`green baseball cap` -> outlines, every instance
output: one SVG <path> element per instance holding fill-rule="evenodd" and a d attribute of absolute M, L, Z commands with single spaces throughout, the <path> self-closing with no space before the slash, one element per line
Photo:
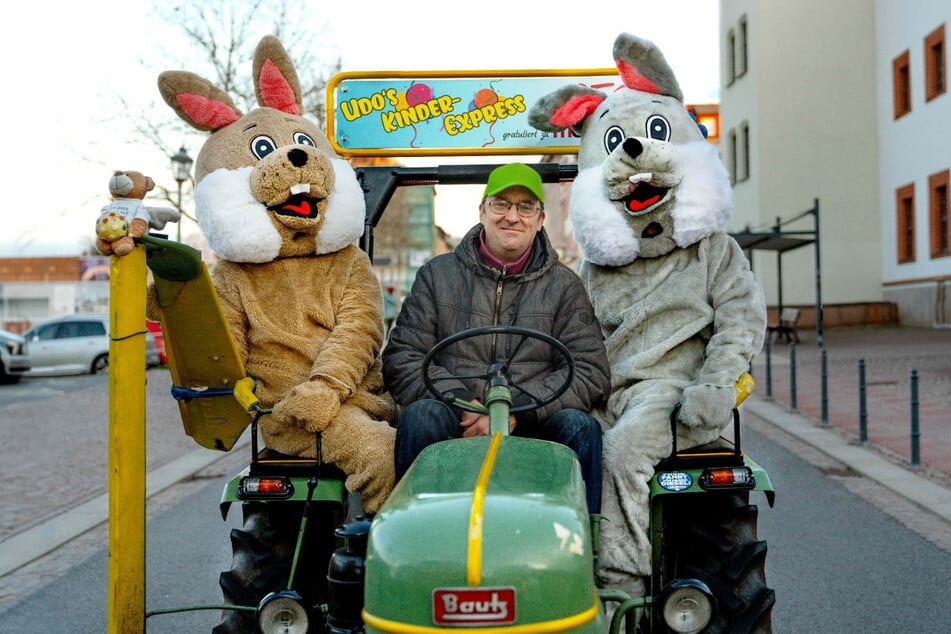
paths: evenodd
<path fill-rule="evenodd" d="M 512 163 L 496 167 L 489 175 L 483 197 L 493 196 L 511 187 L 520 186 L 525 188 L 532 192 L 539 201 L 544 205 L 544 197 L 541 177 L 536 170 L 522 163 Z"/>

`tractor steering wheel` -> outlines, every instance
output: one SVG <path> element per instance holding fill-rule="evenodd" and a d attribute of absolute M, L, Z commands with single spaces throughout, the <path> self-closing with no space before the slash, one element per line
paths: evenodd
<path fill-rule="evenodd" d="M 504 385 L 513 391 L 517 391 L 529 397 L 531 402 L 512 407 L 509 413 L 515 413 L 537 409 L 554 401 L 568 389 L 574 377 L 574 361 L 570 351 L 563 343 L 551 336 L 530 328 L 507 325 L 473 327 L 449 336 L 436 344 L 424 358 L 421 370 L 425 387 L 438 399 L 463 409 L 483 413 L 485 411 L 470 403 L 468 408 L 459 402 L 454 402 L 451 393 L 442 393 L 437 389 L 436 384 L 443 381 L 457 381 L 467 379 L 482 379 L 492 385 Z M 452 345 L 464 340 L 487 335 L 499 335 L 522 336 L 507 360 L 495 359 L 483 374 L 461 375 L 456 374 L 439 377 L 432 377 L 429 371 L 432 361 L 441 352 Z M 524 342 L 529 339 L 535 339 L 546 343 L 564 359 L 567 367 L 567 373 L 562 383 L 541 398 L 523 388 L 511 379 L 510 364 Z"/>

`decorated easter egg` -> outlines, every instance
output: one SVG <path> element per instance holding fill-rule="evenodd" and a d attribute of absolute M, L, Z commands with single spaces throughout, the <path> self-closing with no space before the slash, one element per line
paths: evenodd
<path fill-rule="evenodd" d="M 128 223 L 124 216 L 114 211 L 106 211 L 101 214 L 96 223 L 96 232 L 97 236 L 107 241 L 114 241 L 127 235 L 128 233 Z"/>

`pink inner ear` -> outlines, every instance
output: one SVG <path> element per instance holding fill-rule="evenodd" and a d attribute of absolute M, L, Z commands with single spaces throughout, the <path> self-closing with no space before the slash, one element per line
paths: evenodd
<path fill-rule="evenodd" d="M 260 95 L 264 105 L 294 115 L 300 115 L 301 111 L 297 104 L 293 89 L 275 64 L 270 60 L 266 60 L 262 67 L 259 80 Z"/>
<path fill-rule="evenodd" d="M 655 83 L 648 79 L 638 71 L 635 67 L 628 63 L 621 60 L 616 60 L 616 64 L 623 82 L 627 87 L 636 90 L 657 94 L 661 94 L 660 90 Z"/>
<path fill-rule="evenodd" d="M 563 105 L 556 109 L 549 119 L 550 123 L 563 128 L 567 128 L 573 126 L 582 121 L 592 113 L 605 98 L 600 95 L 582 95 L 569 98 Z"/>
<path fill-rule="evenodd" d="M 218 130 L 238 120 L 241 115 L 230 106 L 220 101 L 210 99 L 204 96 L 191 93 L 176 94 L 176 101 L 183 113 L 187 115 L 194 125 L 203 129 Z"/>

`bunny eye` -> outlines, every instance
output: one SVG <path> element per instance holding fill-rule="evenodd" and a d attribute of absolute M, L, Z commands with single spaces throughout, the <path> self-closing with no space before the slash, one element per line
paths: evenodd
<path fill-rule="evenodd" d="M 316 144 L 312 138 L 306 134 L 302 132 L 297 132 L 293 134 L 293 139 L 296 144 L 307 145 L 312 147 L 316 147 Z"/>
<path fill-rule="evenodd" d="M 607 152 L 609 154 L 618 146 L 623 142 L 626 137 L 622 128 L 618 126 L 612 126 L 605 131 L 604 138 L 604 145 Z"/>
<path fill-rule="evenodd" d="M 671 130 L 669 122 L 663 117 L 659 115 L 655 115 L 648 118 L 646 124 L 646 133 L 648 138 L 664 141 L 670 141 Z"/>
<path fill-rule="evenodd" d="M 263 135 L 261 135 L 254 138 L 251 143 L 251 151 L 258 159 L 262 159 L 271 153 L 276 149 L 276 145 L 270 137 Z"/>

